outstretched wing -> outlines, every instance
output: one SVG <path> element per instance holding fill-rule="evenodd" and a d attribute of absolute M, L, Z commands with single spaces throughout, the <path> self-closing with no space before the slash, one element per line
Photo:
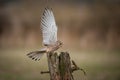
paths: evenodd
<path fill-rule="evenodd" d="M 45 45 L 49 45 L 54 44 L 57 40 L 57 27 L 55 21 L 54 15 L 52 11 L 52 9 L 46 8 L 45 8 L 44 12 L 41 18 L 41 28 L 43 36 L 43 44 Z"/>

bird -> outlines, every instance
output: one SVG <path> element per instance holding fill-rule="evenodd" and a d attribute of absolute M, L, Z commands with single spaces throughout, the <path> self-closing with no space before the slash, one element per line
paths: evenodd
<path fill-rule="evenodd" d="M 43 43 L 44 47 L 38 51 L 34 51 L 27 54 L 27 56 L 33 60 L 38 61 L 40 60 L 44 53 L 47 53 L 48 54 L 57 50 L 61 47 L 62 47 L 63 43 L 59 40 L 57 40 L 57 32 L 58 28 L 56 24 L 55 19 L 52 8 L 47 8 L 49 7 L 45 8 L 45 9 L 41 17 L 41 28 L 43 40 Z"/>

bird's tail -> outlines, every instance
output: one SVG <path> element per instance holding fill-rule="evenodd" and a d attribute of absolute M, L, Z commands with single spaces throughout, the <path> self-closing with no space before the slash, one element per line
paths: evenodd
<path fill-rule="evenodd" d="M 27 54 L 27 56 L 33 60 L 37 61 L 38 60 L 39 61 L 43 55 L 45 52 L 46 54 L 46 49 L 42 49 L 39 51 L 34 51 Z"/>

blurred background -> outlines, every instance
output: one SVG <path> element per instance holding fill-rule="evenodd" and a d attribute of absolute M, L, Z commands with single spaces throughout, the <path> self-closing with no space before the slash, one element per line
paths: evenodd
<path fill-rule="evenodd" d="M 120 1 L 118 0 L 48 0 L 48 4 L 46 0 L 0 0 L 0 80 L 35 80 L 49 80 L 49 75 L 47 74 L 41 75 L 40 72 L 42 70 L 48 70 L 47 66 L 47 62 L 46 55 L 44 55 L 42 59 L 38 62 L 33 61 L 26 56 L 27 53 L 32 51 L 39 50 L 42 46 L 42 36 L 40 28 L 40 19 L 45 7 L 49 5 L 53 10 L 58 28 L 58 39 L 62 41 L 63 41 L 64 45 L 59 51 L 67 51 L 70 53 L 71 59 L 75 60 L 78 66 L 86 70 L 87 76 L 84 76 L 82 72 L 81 71 L 77 71 L 73 74 L 75 78 L 75 80 L 120 80 Z"/>

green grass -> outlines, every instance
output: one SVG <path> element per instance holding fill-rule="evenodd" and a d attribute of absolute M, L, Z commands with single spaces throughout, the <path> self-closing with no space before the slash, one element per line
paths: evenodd
<path fill-rule="evenodd" d="M 43 71 L 48 70 L 47 66 L 47 62 L 46 55 L 43 56 L 41 60 L 36 62 L 34 61 L 33 61 L 26 56 L 27 53 L 33 50 L 37 50 L 35 49 L 18 49 L 12 48 L 14 49 L 0 49 L 0 80 L 49 80 L 49 74 L 45 74 L 41 75 L 40 72 L 41 71 Z M 84 76 L 82 72 L 81 71 L 77 71 L 73 73 L 75 80 L 120 80 L 120 56 L 119 52 L 112 52 L 112 53 L 96 51 L 95 52 L 93 51 L 87 52 L 76 50 L 78 51 L 74 51 L 70 52 L 71 59 L 73 59 L 79 67 L 83 68 L 86 71 L 87 75 L 88 76 Z"/>

